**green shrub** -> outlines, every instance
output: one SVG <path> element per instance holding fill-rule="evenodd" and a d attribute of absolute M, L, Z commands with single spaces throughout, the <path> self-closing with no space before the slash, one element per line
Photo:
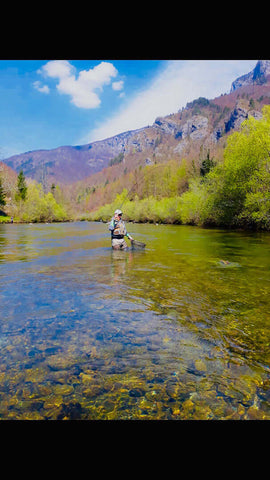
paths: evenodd
<path fill-rule="evenodd" d="M 21 220 L 27 222 L 41 222 L 64 221 L 68 219 L 67 214 L 63 206 L 59 205 L 54 198 L 53 194 L 51 192 L 44 194 L 42 186 L 33 182 L 28 187 L 27 193 L 27 197 L 22 208 L 21 213 Z"/>

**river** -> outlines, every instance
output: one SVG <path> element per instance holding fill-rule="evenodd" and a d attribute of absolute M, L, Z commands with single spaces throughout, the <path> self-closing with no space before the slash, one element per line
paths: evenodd
<path fill-rule="evenodd" d="M 136 239 L 147 244 L 144 251 L 112 251 L 107 224 L 90 222 L 0 225 L 0 419 L 20 419 L 153 420 L 270 419 L 270 234 L 231 231 L 184 226 L 139 224 L 127 224 L 128 232 Z"/>

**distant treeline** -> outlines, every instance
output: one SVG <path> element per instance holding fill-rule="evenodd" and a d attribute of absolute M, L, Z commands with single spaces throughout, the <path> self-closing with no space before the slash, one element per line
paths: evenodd
<path fill-rule="evenodd" d="M 42 222 L 65 221 L 70 219 L 64 204 L 62 192 L 59 187 L 53 184 L 50 191 L 45 193 L 42 185 L 34 181 L 27 182 L 21 169 L 16 181 L 6 176 L 4 180 L 0 174 L 0 223 L 11 221 L 11 217 L 14 222 Z"/>

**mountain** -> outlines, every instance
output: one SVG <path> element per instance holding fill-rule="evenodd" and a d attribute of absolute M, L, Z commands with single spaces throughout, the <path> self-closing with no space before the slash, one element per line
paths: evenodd
<path fill-rule="evenodd" d="M 201 147 L 215 149 L 222 145 L 224 138 L 234 130 L 238 129 L 243 121 L 251 115 L 260 119 L 262 106 L 270 103 L 270 60 L 259 60 L 252 71 L 238 78 L 232 84 L 230 93 L 213 99 L 199 98 L 187 103 L 186 107 L 173 114 L 156 118 L 152 126 L 122 133 L 113 137 L 79 146 L 64 146 L 49 150 L 39 150 L 16 155 L 2 161 L 17 172 L 23 169 L 25 175 L 40 182 L 48 189 L 54 183 L 66 185 L 83 180 L 88 185 L 94 185 L 98 183 L 112 181 L 118 176 L 133 170 L 138 167 L 167 161 L 171 158 L 179 158 L 190 155 L 197 155 Z"/>
<path fill-rule="evenodd" d="M 3 160 L 4 163 L 19 173 L 22 168 L 25 176 L 34 179 L 41 183 L 50 185 L 52 183 L 68 184 L 74 181 L 80 180 L 108 166 L 109 161 L 120 153 L 123 149 L 129 138 L 135 132 L 126 132 L 111 138 L 95 142 L 80 146 L 63 146 L 49 150 L 37 150 L 15 155 Z"/>
<path fill-rule="evenodd" d="M 243 86 L 257 84 L 261 85 L 262 84 L 267 82 L 267 78 L 270 74 L 270 61 L 268 60 L 261 60 L 259 61 L 258 61 L 254 69 L 250 72 L 236 79 L 232 84 L 231 88 L 231 92 Z"/>

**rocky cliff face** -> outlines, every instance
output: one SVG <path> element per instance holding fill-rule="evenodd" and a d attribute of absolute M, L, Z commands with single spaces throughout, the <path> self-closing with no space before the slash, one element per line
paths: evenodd
<path fill-rule="evenodd" d="M 194 115 L 184 123 L 179 123 L 179 121 L 171 120 L 170 117 L 158 117 L 155 121 L 153 126 L 160 132 L 167 134 L 174 135 L 175 138 L 180 140 L 185 138 L 189 136 L 194 140 L 199 139 L 206 135 L 207 131 L 208 120 L 207 117 L 200 115 Z"/>
<path fill-rule="evenodd" d="M 259 60 L 256 65 L 254 69 L 250 72 L 236 79 L 232 84 L 231 88 L 231 92 L 243 86 L 255 84 L 261 84 L 266 82 L 267 80 L 267 76 L 270 75 L 270 60 Z"/>
<path fill-rule="evenodd" d="M 245 108 L 238 106 L 233 110 L 233 111 L 230 116 L 228 121 L 226 122 L 225 123 L 225 133 L 228 133 L 230 130 L 235 129 L 239 129 L 243 121 L 247 119 L 252 116 L 253 117 L 257 119 L 262 118 L 262 116 L 261 112 L 254 110 L 249 110 Z"/>

